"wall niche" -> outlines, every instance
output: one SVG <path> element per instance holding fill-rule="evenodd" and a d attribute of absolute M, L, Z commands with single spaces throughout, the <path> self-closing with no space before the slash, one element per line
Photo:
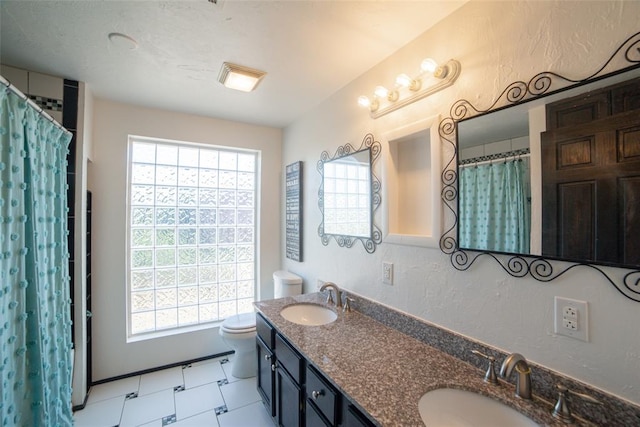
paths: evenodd
<path fill-rule="evenodd" d="M 393 130 L 383 134 L 383 166 L 382 170 L 383 186 L 382 208 L 383 214 L 382 225 L 385 243 L 438 248 L 441 230 L 440 175 L 441 144 L 438 132 L 439 116 L 435 116 Z"/>

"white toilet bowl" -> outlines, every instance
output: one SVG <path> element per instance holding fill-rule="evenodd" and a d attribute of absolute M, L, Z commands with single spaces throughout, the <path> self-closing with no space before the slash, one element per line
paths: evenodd
<path fill-rule="evenodd" d="M 247 378 L 256 376 L 257 370 L 256 329 L 255 313 L 251 312 L 232 316 L 224 320 L 219 329 L 219 332 L 226 344 L 232 348 L 235 352 L 232 373 L 233 376 L 239 378 Z"/>

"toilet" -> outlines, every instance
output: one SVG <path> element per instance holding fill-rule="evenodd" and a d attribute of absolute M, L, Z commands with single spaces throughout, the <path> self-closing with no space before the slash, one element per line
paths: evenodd
<path fill-rule="evenodd" d="M 302 290 L 302 277 L 284 270 L 280 270 L 273 273 L 274 289 L 274 298 L 281 298 L 289 296 L 293 296 L 301 294 Z"/>
<path fill-rule="evenodd" d="M 225 319 L 219 329 L 219 332 L 226 344 L 234 350 L 235 354 L 232 370 L 232 375 L 237 378 L 247 378 L 256 376 L 257 370 L 256 333 L 256 321 L 255 312 L 235 315 Z M 279 298 L 296 295 L 300 294 L 302 289 L 302 278 L 294 274 L 287 271 L 280 270 L 273 273 L 274 289 L 274 298 Z"/>

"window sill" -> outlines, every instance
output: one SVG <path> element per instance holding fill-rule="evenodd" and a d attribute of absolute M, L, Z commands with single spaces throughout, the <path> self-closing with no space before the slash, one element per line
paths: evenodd
<path fill-rule="evenodd" d="M 222 324 L 222 321 L 218 321 L 204 324 L 193 325 L 150 332 L 133 335 L 128 335 L 126 342 L 131 343 L 153 339 L 162 338 L 185 333 L 195 332 L 208 329 L 217 328 Z"/>

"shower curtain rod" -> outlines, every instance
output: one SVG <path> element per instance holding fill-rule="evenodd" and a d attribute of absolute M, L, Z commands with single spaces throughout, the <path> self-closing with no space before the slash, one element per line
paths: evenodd
<path fill-rule="evenodd" d="M 520 154 L 502 157 L 488 160 L 470 163 L 460 164 L 459 167 L 461 168 L 474 167 L 480 165 L 485 165 L 483 164 L 506 162 L 507 160 L 514 159 L 525 158 L 530 157 L 529 153 L 525 154 Z M 468 159 L 468 161 L 473 159 Z"/>
<path fill-rule="evenodd" d="M 6 90 L 10 90 L 25 101 L 36 110 L 37 113 L 43 116 L 65 132 L 71 134 L 73 133 L 68 130 L 45 111 L 26 95 L 21 91 L 7 79 L 0 74 L 0 81 L 6 88 Z"/>

